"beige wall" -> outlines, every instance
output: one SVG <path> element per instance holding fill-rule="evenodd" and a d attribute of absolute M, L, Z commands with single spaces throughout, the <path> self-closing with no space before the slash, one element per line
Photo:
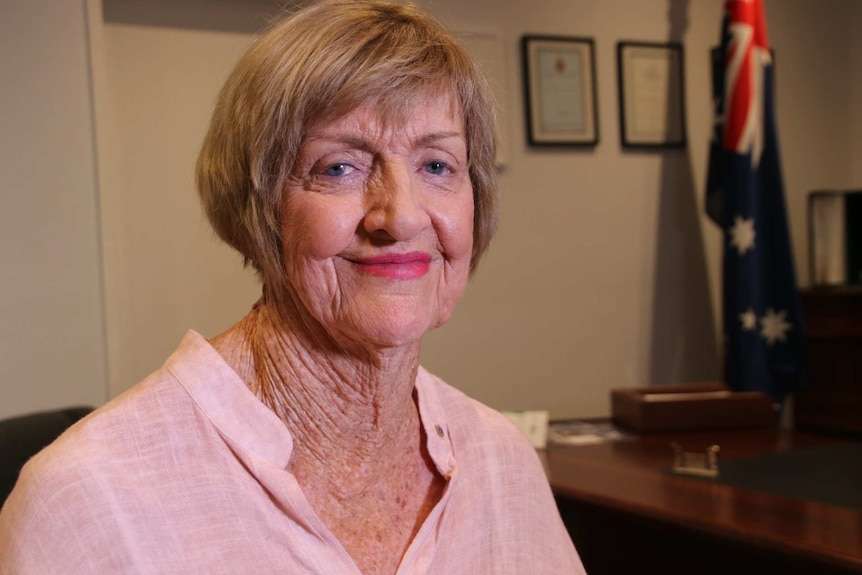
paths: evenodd
<path fill-rule="evenodd" d="M 849 147 L 853 186 L 857 189 L 862 188 L 862 141 L 862 37 L 858 34 L 851 34 L 851 47 L 849 51 L 849 63 L 851 72 L 850 87 L 851 106 L 849 110 L 852 123 L 851 143 Z M 857 31 L 862 29 L 862 2 L 851 2 L 850 16 L 848 20 L 851 30 Z"/>
<path fill-rule="evenodd" d="M 806 212 L 808 192 L 815 189 L 831 188 L 844 189 L 860 183 L 853 169 L 854 157 L 853 117 L 862 112 L 851 93 L 860 86 L 853 81 L 860 78 L 851 62 L 859 60 L 859 46 L 853 47 L 858 30 L 854 23 L 854 15 L 859 13 L 857 0 L 833 0 L 823 3 L 800 0 L 775 0 L 767 3 L 770 39 L 776 51 L 777 107 L 786 196 L 791 222 L 798 277 L 803 285 L 809 284 L 807 217 Z"/>
<path fill-rule="evenodd" d="M 451 323 L 428 336 L 422 359 L 428 367 L 468 393 L 499 409 L 550 409 L 552 416 L 606 416 L 611 387 L 717 378 L 720 233 L 701 216 L 711 109 L 707 51 L 718 39 L 722 2 L 671 0 L 560 0 L 463 2 L 459 0 L 425 0 L 425 4 L 458 30 L 496 31 L 503 40 L 508 161 L 501 175 L 503 217 L 499 235 Z M 257 286 L 235 256 L 215 242 L 199 214 L 192 186 L 193 161 L 218 87 L 273 1 L 235 2 L 107 0 L 108 23 L 102 23 L 100 1 L 90 0 L 94 97 L 96 106 L 110 390 L 115 395 L 158 366 L 189 327 L 211 336 L 236 321 L 256 298 Z M 860 46 L 851 33 L 862 18 L 854 0 L 827 0 L 830 9 L 809 0 L 767 1 L 771 38 L 777 54 L 779 117 L 792 228 L 800 277 L 806 282 L 804 199 L 809 188 L 851 185 L 861 174 L 854 161 L 860 136 L 859 71 Z M 548 151 L 525 146 L 519 40 L 526 33 L 593 37 L 597 45 L 600 142 L 594 149 Z M 684 41 L 689 149 L 654 152 L 622 152 L 619 143 L 615 45 L 618 40 L 670 40 Z"/>
<path fill-rule="evenodd" d="M 241 269 L 241 259 L 216 241 L 202 217 L 194 190 L 193 171 L 197 150 L 206 127 L 216 92 L 231 66 L 250 39 L 244 35 L 109 24 L 104 30 L 107 100 L 113 119 L 105 145 L 115 157 L 110 176 L 116 184 L 103 189 L 106 251 L 111 349 L 111 392 L 117 394 L 163 363 L 189 328 L 213 336 L 241 318 L 256 298 L 257 286 L 250 273 Z"/>
<path fill-rule="evenodd" d="M 37 3 L 21 0 L 0 1 L 0 148 L 0 417 L 36 410 L 82 403 L 100 404 L 107 396 L 95 163 L 93 144 L 91 98 L 87 59 L 87 21 L 83 0 L 47 0 Z"/>

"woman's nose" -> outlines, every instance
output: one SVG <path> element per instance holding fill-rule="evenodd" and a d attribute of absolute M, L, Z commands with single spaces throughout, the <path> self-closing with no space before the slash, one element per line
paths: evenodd
<path fill-rule="evenodd" d="M 398 164 L 383 167 L 369 182 L 367 191 L 368 207 L 363 224 L 365 231 L 375 237 L 388 236 L 397 241 L 405 241 L 415 238 L 428 224 L 430 219 L 423 205 L 421 189 L 421 183 L 408 167 Z"/>

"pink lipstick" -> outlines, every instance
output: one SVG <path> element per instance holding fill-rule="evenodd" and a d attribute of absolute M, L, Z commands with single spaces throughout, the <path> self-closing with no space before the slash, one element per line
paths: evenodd
<path fill-rule="evenodd" d="M 369 257 L 353 259 L 352 262 L 364 272 L 374 276 L 395 279 L 414 279 L 422 277 L 428 273 L 430 266 L 431 258 L 430 254 L 423 252 L 410 252 L 408 253 L 395 253 Z"/>

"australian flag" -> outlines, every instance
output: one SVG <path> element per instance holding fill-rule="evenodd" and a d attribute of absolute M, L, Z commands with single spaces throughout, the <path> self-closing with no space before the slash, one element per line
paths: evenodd
<path fill-rule="evenodd" d="M 725 349 L 725 377 L 733 390 L 762 391 L 781 404 L 786 394 L 801 387 L 807 379 L 803 345 L 804 327 L 794 268 L 785 205 L 773 103 L 773 62 L 767 39 L 765 17 L 762 0 L 728 0 L 725 5 L 721 47 L 713 51 L 713 93 L 715 105 L 715 128 L 710 151 L 706 205 L 707 213 L 724 231 L 723 294 Z"/>

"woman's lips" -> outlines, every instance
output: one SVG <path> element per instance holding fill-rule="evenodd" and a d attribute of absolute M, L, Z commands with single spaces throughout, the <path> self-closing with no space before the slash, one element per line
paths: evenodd
<path fill-rule="evenodd" d="M 373 276 L 396 279 L 414 279 L 422 277 L 428 273 L 430 266 L 431 258 L 430 254 L 423 252 L 411 252 L 409 253 L 387 254 L 376 256 L 352 259 L 351 260 L 359 269 Z"/>

